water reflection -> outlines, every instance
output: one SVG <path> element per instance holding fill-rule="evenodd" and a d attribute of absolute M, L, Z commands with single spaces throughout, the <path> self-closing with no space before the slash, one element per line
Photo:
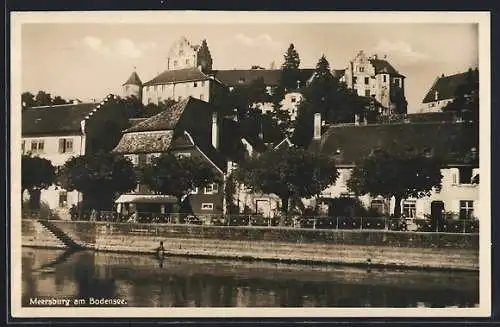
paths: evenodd
<path fill-rule="evenodd" d="M 160 258 L 155 256 L 102 253 L 83 251 L 68 254 L 61 251 L 23 248 L 23 305 L 28 305 L 30 298 L 39 297 L 92 298 L 126 298 L 128 306 L 153 307 L 385 307 L 446 307 L 450 306 L 471 307 L 478 304 L 479 294 L 478 288 L 479 278 L 477 273 L 464 273 L 409 271 L 386 271 L 345 268 L 259 263 L 248 263 L 232 261 L 166 257 Z M 51 267 L 52 272 L 41 269 Z"/>

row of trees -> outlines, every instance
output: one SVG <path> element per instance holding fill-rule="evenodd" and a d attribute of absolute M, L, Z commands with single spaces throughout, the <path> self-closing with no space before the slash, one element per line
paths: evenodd
<path fill-rule="evenodd" d="M 113 206 L 113 202 L 118 195 L 134 190 L 138 182 L 147 186 L 155 193 L 174 195 L 181 201 L 188 194 L 197 187 L 204 187 L 211 183 L 222 181 L 219 175 L 207 162 L 195 157 L 178 157 L 170 153 L 165 154 L 152 160 L 151 164 L 141 167 L 134 167 L 131 161 L 120 155 L 107 152 L 100 152 L 95 154 L 73 157 L 62 166 L 57 169 L 47 159 L 26 155 L 22 156 L 22 192 L 29 191 L 32 209 L 39 205 L 39 191 L 55 184 L 68 191 L 77 190 L 83 194 L 85 208 L 92 208 L 102 210 L 110 210 Z"/>
<path fill-rule="evenodd" d="M 22 93 L 21 97 L 22 103 L 23 108 L 29 107 L 40 106 L 61 105 L 64 104 L 71 103 L 71 101 L 64 99 L 60 96 L 52 96 L 51 94 L 44 91 L 40 91 L 35 95 L 30 92 L 26 92 Z"/>
<path fill-rule="evenodd" d="M 103 152 L 97 154 L 74 157 L 57 170 L 45 159 L 23 155 L 22 166 L 22 190 L 34 194 L 55 183 L 69 191 L 76 190 L 83 193 L 86 206 L 98 209 L 111 209 L 114 200 L 119 194 L 131 191 L 135 188 L 138 182 L 148 186 L 154 193 L 173 195 L 181 202 L 193 190 L 198 187 L 204 187 L 211 183 L 221 183 L 223 178 L 207 162 L 196 157 L 178 157 L 170 153 L 164 154 L 152 160 L 151 164 L 138 168 L 134 167 L 130 161 L 122 156 Z M 231 176 L 231 181 L 243 184 L 252 191 L 267 194 L 276 194 L 281 200 L 281 209 L 286 216 L 293 201 L 302 198 L 319 197 L 321 192 L 336 181 L 339 173 L 332 158 L 324 155 L 312 153 L 298 147 L 269 151 L 242 164 Z M 399 217 L 401 200 L 408 197 L 418 198 L 429 195 L 433 189 L 440 189 L 442 176 L 440 171 L 441 165 L 439 158 L 409 153 L 390 153 L 383 151 L 374 151 L 371 155 L 360 161 L 354 169 L 347 183 L 349 189 L 359 195 L 367 194 L 389 198 L 395 197 L 394 216 Z"/>

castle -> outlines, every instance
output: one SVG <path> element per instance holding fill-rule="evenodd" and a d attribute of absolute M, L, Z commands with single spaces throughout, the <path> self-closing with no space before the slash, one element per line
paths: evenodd
<path fill-rule="evenodd" d="M 144 105 L 151 103 L 157 104 L 163 101 L 170 100 L 180 101 L 190 96 L 210 103 L 217 91 L 227 88 L 230 90 L 236 86 L 248 84 L 261 77 L 269 90 L 279 84 L 281 71 L 277 69 L 265 69 L 255 66 L 250 69 L 218 70 L 213 70 L 213 60 L 206 40 L 201 41 L 201 45 L 195 45 L 189 42 L 184 36 L 173 44 L 168 52 L 166 70 L 143 84 L 135 71 L 123 85 L 123 95 L 127 97 L 132 95 L 141 100 Z M 399 95 L 404 99 L 405 76 L 401 74 L 385 59 L 380 59 L 376 56 L 368 57 L 361 50 L 345 69 L 333 70 L 332 73 L 350 88 L 356 90 L 358 95 L 364 97 L 372 97 L 382 105 L 385 115 L 394 111 L 406 112 L 406 106 L 402 109 L 397 107 L 395 94 L 399 91 Z M 302 98 L 301 90 L 313 76 L 314 69 L 300 69 L 300 74 L 296 90 L 291 90 L 284 98 L 281 104 L 281 109 L 289 112 L 293 121 L 296 116 L 298 106 Z M 263 104 L 260 108 L 264 111 L 272 110 L 272 104 Z"/>

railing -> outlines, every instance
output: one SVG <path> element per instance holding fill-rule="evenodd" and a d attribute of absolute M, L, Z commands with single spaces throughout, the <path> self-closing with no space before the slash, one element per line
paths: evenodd
<path fill-rule="evenodd" d="M 464 233 L 479 233 L 479 221 L 475 219 L 452 219 L 436 222 L 426 219 L 391 218 L 383 217 L 337 217 L 315 216 L 298 216 L 266 217 L 259 215 L 216 215 L 168 214 L 145 212 L 141 212 L 136 216 L 126 216 L 113 211 L 100 211 L 93 215 L 86 214 L 81 217 L 74 217 L 74 220 L 82 220 L 116 222 L 145 223 L 180 224 L 187 224 L 221 226 L 238 226 L 302 228 L 324 230 L 332 229 L 343 230 L 375 230 L 398 231 L 433 232 Z"/>

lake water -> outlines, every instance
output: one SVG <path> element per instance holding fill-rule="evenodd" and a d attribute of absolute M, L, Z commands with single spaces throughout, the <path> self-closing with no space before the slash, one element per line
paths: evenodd
<path fill-rule="evenodd" d="M 33 299 L 83 299 L 87 305 L 90 298 L 99 299 L 118 299 L 125 302 L 122 306 L 141 307 L 473 307 L 479 304 L 479 274 L 471 272 L 402 271 L 396 270 L 371 270 L 354 268 L 244 262 L 224 260 L 209 260 L 179 257 L 167 257 L 161 260 L 149 255 L 134 255 L 85 251 L 70 253 L 58 250 L 23 248 L 22 254 L 23 306 L 33 306 Z"/>

